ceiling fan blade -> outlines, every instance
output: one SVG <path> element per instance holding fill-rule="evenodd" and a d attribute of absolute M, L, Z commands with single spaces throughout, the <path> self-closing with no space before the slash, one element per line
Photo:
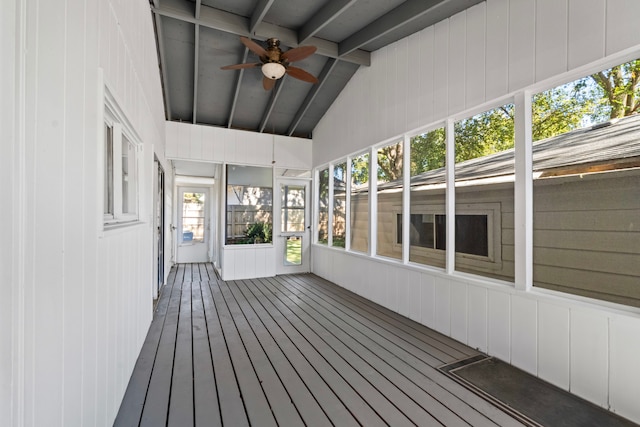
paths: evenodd
<path fill-rule="evenodd" d="M 276 82 L 276 80 L 267 78 L 263 76 L 263 85 L 264 89 L 268 91 L 269 90 L 273 88 Z"/>
<path fill-rule="evenodd" d="M 260 63 L 242 63 L 244 64 L 239 64 L 229 65 L 221 67 L 222 70 L 233 70 L 251 68 L 257 67 L 261 65 Z"/>
<path fill-rule="evenodd" d="M 286 70 L 286 73 L 297 79 L 302 80 L 306 82 L 313 83 L 318 83 L 318 79 L 314 76 L 301 68 L 289 66 Z"/>
<path fill-rule="evenodd" d="M 314 46 L 299 46 L 301 47 L 294 48 L 287 51 L 282 54 L 281 58 L 289 62 L 293 62 L 302 60 L 306 58 L 316 52 L 317 48 Z"/>
<path fill-rule="evenodd" d="M 240 36 L 240 39 L 243 44 L 249 49 L 256 54 L 261 57 L 268 56 L 266 50 L 261 46 L 249 38 Z"/>

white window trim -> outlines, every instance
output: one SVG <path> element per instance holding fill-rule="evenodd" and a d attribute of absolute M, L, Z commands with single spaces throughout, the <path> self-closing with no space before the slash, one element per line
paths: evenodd
<path fill-rule="evenodd" d="M 483 271 L 492 272 L 498 267 L 502 266 L 501 245 L 501 210 L 500 203 L 474 203 L 472 204 L 456 205 L 456 215 L 487 215 L 487 227 L 488 255 L 484 256 L 455 252 L 456 265 L 461 266 L 478 268 Z M 440 205 L 417 204 L 411 206 L 412 214 L 422 214 L 445 215 L 445 205 Z M 410 249 L 416 251 L 420 254 L 428 257 L 432 257 L 447 252 L 440 249 L 432 249 L 414 245 L 409 245 Z M 397 227 L 393 227 L 394 231 L 394 247 L 401 248 L 403 245 L 398 243 Z M 394 217 L 402 213 L 401 206 L 397 205 L 394 208 Z M 447 241 L 447 249 L 450 245 Z"/>
<path fill-rule="evenodd" d="M 127 224 L 135 224 L 139 222 L 140 216 L 140 168 L 142 145 L 141 140 L 107 86 L 104 86 L 104 102 L 103 123 L 112 128 L 113 168 L 113 213 L 104 213 L 104 206 L 102 206 L 103 220 L 103 226 L 105 230 Z M 122 213 L 122 144 L 124 136 L 134 148 L 135 158 L 135 195 L 134 213 Z M 103 132 L 106 126 L 102 125 L 101 152 L 103 157 L 106 150 L 106 136 Z M 106 164 L 106 159 L 102 158 L 101 164 L 102 176 L 104 178 L 104 168 Z M 104 192 L 105 186 L 103 182 L 101 187 Z M 104 200 L 104 195 L 101 199 Z"/>

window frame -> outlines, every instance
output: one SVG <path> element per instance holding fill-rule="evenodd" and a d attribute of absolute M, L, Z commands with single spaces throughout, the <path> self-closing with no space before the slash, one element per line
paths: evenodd
<path fill-rule="evenodd" d="M 478 203 L 458 205 L 456 211 L 456 215 L 483 215 L 487 217 L 487 235 L 488 255 L 484 256 L 464 253 L 456 251 L 455 254 L 456 265 L 477 268 L 481 270 L 489 272 L 493 271 L 502 264 L 501 223 L 501 204 L 498 202 L 490 202 L 486 203 Z M 445 209 L 445 205 L 419 204 L 413 205 L 414 211 L 410 214 L 421 214 L 446 215 Z M 444 253 L 445 255 L 448 249 L 428 248 L 416 245 L 411 245 L 409 241 L 409 246 L 416 254 L 431 258 L 439 257 Z M 397 225 L 393 227 L 394 231 L 394 237 L 393 244 L 396 249 L 402 247 L 402 243 L 398 243 L 399 235 L 398 235 Z M 400 205 L 394 205 L 394 218 L 403 213 Z M 422 266 L 424 264 L 415 264 Z"/>
<path fill-rule="evenodd" d="M 140 168 L 142 145 L 141 140 L 112 95 L 105 86 L 103 121 L 101 142 L 102 162 L 102 173 L 103 177 L 102 190 L 102 202 L 103 226 L 106 229 L 126 224 L 132 224 L 140 222 Z M 128 212 L 123 212 L 123 166 L 122 162 L 123 146 L 125 142 L 132 148 L 130 152 L 134 155 L 133 163 L 133 170 L 129 172 L 129 177 L 133 177 L 133 186 L 129 180 L 130 190 L 136 192 L 128 204 Z M 105 201 L 109 204 L 105 208 Z M 112 129 L 109 133 L 107 129 Z"/>

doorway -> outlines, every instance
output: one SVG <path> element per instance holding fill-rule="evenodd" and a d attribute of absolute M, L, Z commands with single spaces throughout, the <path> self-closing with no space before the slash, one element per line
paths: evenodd
<path fill-rule="evenodd" d="M 161 288 L 164 283 L 165 275 L 165 256 L 164 252 L 165 240 L 165 206 L 164 169 L 156 157 L 154 160 L 155 171 L 154 182 L 153 181 L 154 189 L 154 256 L 156 267 L 154 273 L 155 285 L 153 291 L 153 299 L 157 299 Z"/>
<path fill-rule="evenodd" d="M 205 262 L 209 262 L 210 222 L 210 192 L 208 187 L 178 186 L 177 243 L 177 262 L 182 263 Z"/>
<path fill-rule="evenodd" d="M 276 274 L 304 273 L 310 271 L 310 236 L 309 181 L 305 180 L 278 179 L 276 183 L 276 193 L 274 199 L 274 241 L 276 252 Z"/>

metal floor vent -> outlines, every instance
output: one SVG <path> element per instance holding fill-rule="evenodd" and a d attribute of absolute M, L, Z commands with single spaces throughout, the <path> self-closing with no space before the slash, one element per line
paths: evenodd
<path fill-rule="evenodd" d="M 485 355 L 480 355 L 442 366 L 440 370 L 462 385 L 509 414 L 525 425 L 534 427 L 547 426 L 578 427 L 625 426 L 636 426 L 638 425 L 613 413 L 591 403 L 502 361 Z"/>

